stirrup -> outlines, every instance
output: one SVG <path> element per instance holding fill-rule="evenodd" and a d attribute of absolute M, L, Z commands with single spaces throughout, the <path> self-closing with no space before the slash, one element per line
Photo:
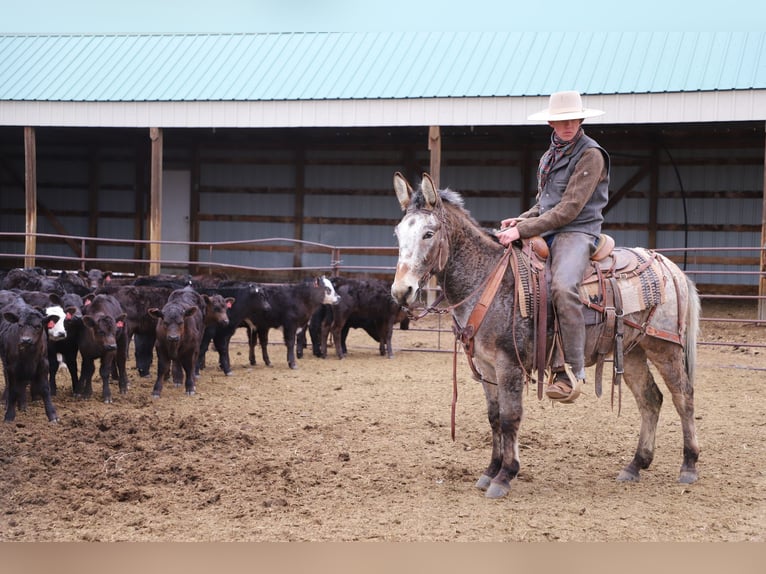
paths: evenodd
<path fill-rule="evenodd" d="M 580 395 L 582 391 L 583 379 L 579 379 L 575 376 L 571 367 L 568 363 L 564 363 L 564 371 L 567 376 L 572 387 L 572 389 L 568 396 L 563 398 L 556 398 L 548 397 L 550 400 L 564 404 L 569 404 L 574 402 Z"/>

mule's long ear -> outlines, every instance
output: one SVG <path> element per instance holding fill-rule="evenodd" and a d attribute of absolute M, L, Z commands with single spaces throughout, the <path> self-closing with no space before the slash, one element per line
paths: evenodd
<path fill-rule="evenodd" d="M 440 204 L 440 198 L 433 180 L 428 173 L 424 173 L 421 187 L 424 198 L 428 207 L 432 209 Z"/>
<path fill-rule="evenodd" d="M 397 197 L 401 207 L 402 211 L 406 211 L 409 206 L 413 190 L 408 182 L 400 172 L 396 172 L 393 179 L 394 187 Z"/>

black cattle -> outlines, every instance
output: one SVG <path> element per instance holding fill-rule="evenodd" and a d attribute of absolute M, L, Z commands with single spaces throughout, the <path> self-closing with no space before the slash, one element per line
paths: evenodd
<path fill-rule="evenodd" d="M 326 358 L 328 335 L 332 334 L 337 356 L 340 360 L 347 354 L 346 339 L 350 328 L 363 328 L 379 345 L 380 356 L 393 357 L 392 338 L 394 326 L 401 322 L 401 329 L 408 329 L 409 320 L 404 310 L 392 298 L 390 292 L 391 283 L 380 279 L 343 279 L 338 281 L 337 290 L 340 301 L 322 316 L 318 331 L 316 326 L 310 327 L 313 343 L 315 334 L 319 336 L 319 356 Z"/>
<path fill-rule="evenodd" d="M 133 342 L 136 367 L 141 377 L 148 377 L 153 358 L 156 335 L 156 319 L 147 312 L 151 308 L 162 308 L 167 301 L 168 297 L 174 288 L 169 286 L 129 285 L 107 284 L 98 292 L 112 295 L 120 304 L 126 315 L 126 324 L 128 343 Z"/>
<path fill-rule="evenodd" d="M 45 270 L 38 267 L 25 269 L 18 268 L 9 270 L 4 279 L 0 289 L 13 290 L 36 291 L 50 293 L 55 293 L 59 295 L 65 294 L 64 288 L 57 282 L 56 278 L 48 276 Z"/>
<path fill-rule="evenodd" d="M 82 297 L 96 290 L 90 288 L 89 282 L 78 272 L 74 272 L 62 271 L 56 279 L 56 282 L 65 293 L 71 293 L 76 294 Z"/>
<path fill-rule="evenodd" d="M 274 285 L 264 285 L 264 290 L 271 310 L 256 313 L 247 318 L 250 365 L 255 365 L 255 343 L 260 343 L 264 364 L 272 366 L 268 353 L 268 331 L 273 328 L 282 328 L 284 342 L 287 348 L 287 362 L 291 369 L 297 368 L 295 349 L 297 332 L 305 329 L 315 311 L 324 304 L 335 304 L 338 300 L 338 296 L 331 281 L 325 277 L 318 277 L 297 283 Z"/>
<path fill-rule="evenodd" d="M 227 376 L 232 372 L 229 355 L 229 343 L 232 336 L 240 326 L 246 326 L 245 321 L 254 315 L 270 310 L 271 306 L 265 294 L 263 287 L 254 283 L 246 283 L 226 280 L 214 288 L 202 291 L 212 296 L 219 295 L 229 301 L 228 308 L 228 324 L 210 325 L 206 326 L 201 344 L 197 367 L 197 372 L 205 367 L 205 356 L 211 340 L 219 356 L 219 366 Z"/>
<path fill-rule="evenodd" d="M 127 383 L 126 364 L 128 344 L 127 330 L 125 322 L 127 316 L 116 297 L 105 294 L 99 294 L 92 298 L 86 297 L 82 317 L 83 327 L 77 344 L 83 362 L 75 396 L 89 399 L 92 395 L 92 380 L 95 370 L 95 360 L 100 359 L 100 374 L 103 385 L 102 398 L 105 403 L 113 402 L 109 385 L 113 367 L 116 366 L 120 394 L 127 394 Z"/>
<path fill-rule="evenodd" d="M 3 395 L 6 407 L 4 420 L 9 423 L 15 419 L 17 407 L 24 411 L 26 407 L 26 388 L 28 384 L 33 396 L 41 396 L 48 421 L 55 422 L 59 420 L 51 398 L 48 380 L 48 356 L 47 352 L 46 325 L 59 319 L 55 316 L 46 316 L 41 309 L 30 306 L 20 298 L 3 306 L 0 324 L 0 353 L 6 385 Z"/>
<path fill-rule="evenodd" d="M 162 309 L 154 308 L 148 310 L 149 314 L 157 320 L 155 346 L 158 362 L 158 374 L 153 390 L 153 397 L 160 397 L 164 380 L 168 375 L 173 363 L 173 379 L 176 387 L 180 387 L 185 374 L 185 390 L 187 395 L 194 395 L 196 391 L 196 375 L 195 371 L 203 333 L 205 308 L 209 297 L 198 293 L 188 287 L 172 292 Z"/>

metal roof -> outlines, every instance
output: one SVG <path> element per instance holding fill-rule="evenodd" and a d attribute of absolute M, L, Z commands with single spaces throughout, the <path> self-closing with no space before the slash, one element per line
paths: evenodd
<path fill-rule="evenodd" d="M 369 100 L 541 96 L 562 89 L 575 89 L 591 95 L 635 94 L 766 89 L 766 32 L 485 32 L 342 32 L 326 33 L 43 35 L 0 34 L 0 101 L 45 102 L 235 102 L 329 100 Z"/>

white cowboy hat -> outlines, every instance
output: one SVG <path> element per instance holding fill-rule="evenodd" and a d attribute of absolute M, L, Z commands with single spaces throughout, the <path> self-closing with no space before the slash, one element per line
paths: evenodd
<path fill-rule="evenodd" d="M 558 121 L 576 119 L 583 119 L 591 117 L 599 116 L 606 113 L 602 110 L 583 108 L 582 101 L 579 92 L 575 91 L 564 91 L 551 94 L 549 100 L 549 107 L 528 117 L 528 120 Z"/>

